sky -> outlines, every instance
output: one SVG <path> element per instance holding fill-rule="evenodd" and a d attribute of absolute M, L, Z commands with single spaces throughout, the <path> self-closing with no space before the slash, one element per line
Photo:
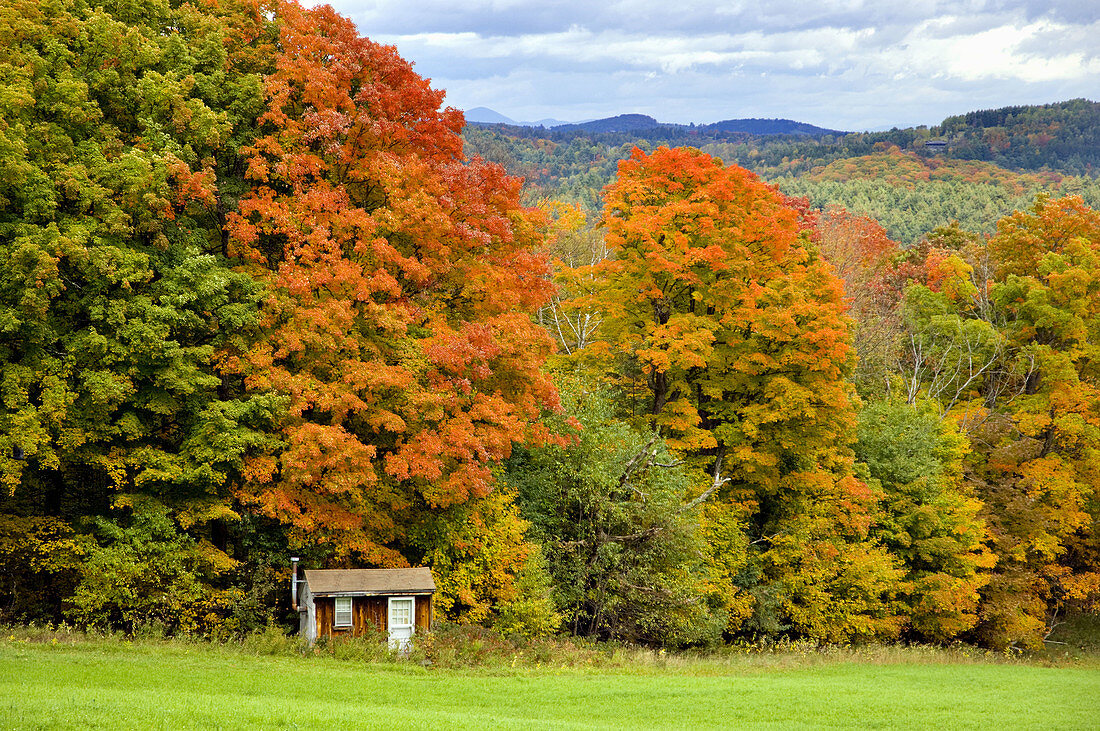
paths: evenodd
<path fill-rule="evenodd" d="M 447 104 L 464 110 L 485 106 L 520 122 L 550 118 L 573 121 L 631 113 L 648 114 L 663 122 L 706 123 L 735 118 L 787 118 L 829 128 L 856 131 L 937 124 L 952 114 L 1019 104 L 1041 104 L 1081 97 L 1100 101 L 1100 0 L 830 0 L 775 2 L 760 0 L 330 0 L 335 10 L 355 21 L 362 35 L 393 46 L 447 96 Z"/>

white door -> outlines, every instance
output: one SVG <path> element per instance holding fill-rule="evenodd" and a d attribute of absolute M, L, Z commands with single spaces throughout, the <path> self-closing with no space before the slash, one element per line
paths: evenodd
<path fill-rule="evenodd" d="M 414 628 L 415 608 L 415 599 L 411 597 L 390 597 L 388 610 L 389 616 L 389 644 L 391 648 L 405 650 L 410 648 Z"/>

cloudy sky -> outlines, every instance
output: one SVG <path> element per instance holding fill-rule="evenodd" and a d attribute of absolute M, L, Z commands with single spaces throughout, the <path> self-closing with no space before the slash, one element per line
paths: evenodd
<path fill-rule="evenodd" d="M 631 112 L 649 114 L 661 121 L 702 123 L 745 117 L 789 118 L 831 128 L 861 130 L 937 123 L 950 114 L 1015 104 L 1048 103 L 1082 96 L 1100 101 L 1100 0 L 791 0 L 787 2 L 724 0 L 335 0 L 330 3 L 374 40 L 395 45 L 419 72 L 447 91 L 447 103 L 462 109 L 484 106 L 517 120 L 596 118 Z"/>

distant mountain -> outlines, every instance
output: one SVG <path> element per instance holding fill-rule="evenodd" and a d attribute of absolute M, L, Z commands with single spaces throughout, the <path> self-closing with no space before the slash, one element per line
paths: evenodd
<path fill-rule="evenodd" d="M 841 132 L 787 119 L 732 119 L 704 125 L 688 125 L 659 122 L 651 116 L 639 114 L 626 114 L 580 123 L 558 125 L 551 128 L 553 132 L 624 133 L 655 131 L 671 134 L 697 134 L 703 136 L 737 134 L 762 135 L 786 135 L 815 136 L 846 134 Z"/>
<path fill-rule="evenodd" d="M 517 121 L 486 107 L 477 107 L 465 111 L 466 122 L 481 125 L 501 124 L 526 127 L 540 127 L 550 128 L 571 123 L 554 118 L 545 118 L 534 121 Z"/>
<path fill-rule="evenodd" d="M 522 122 L 521 124 L 528 126 L 539 126 L 549 128 L 565 125 L 571 123 L 553 118 L 545 118 L 531 122 Z"/>
<path fill-rule="evenodd" d="M 667 126 L 679 126 L 677 125 L 663 125 L 650 116 L 639 114 L 624 114 L 608 118 L 593 120 L 587 122 L 557 125 L 552 128 L 554 132 L 570 132 L 575 131 L 601 133 L 621 133 L 647 130 Z"/>
<path fill-rule="evenodd" d="M 820 137 L 826 135 L 841 135 L 846 133 L 787 119 L 731 119 L 703 125 L 663 123 L 650 116 L 636 113 L 617 115 L 613 117 L 570 123 L 551 118 L 542 119 L 534 122 L 516 121 L 486 107 L 479 107 L 465 111 L 467 123 L 477 125 L 503 125 L 533 128 L 542 127 L 557 134 L 573 135 L 580 134 L 625 134 L 645 132 L 656 132 L 660 138 L 673 137 L 685 134 L 709 137 L 733 135 L 786 135 Z"/>
<path fill-rule="evenodd" d="M 509 118 L 493 110 L 486 107 L 476 107 L 476 108 L 465 110 L 464 115 L 468 123 L 489 124 L 496 124 L 519 125 L 516 121 Z"/>
<path fill-rule="evenodd" d="M 733 119 L 720 121 L 712 124 L 703 125 L 696 128 L 707 131 L 743 133 L 757 135 L 803 135 L 816 136 L 846 134 L 842 131 L 823 128 L 808 124 L 787 119 L 766 119 L 750 118 L 748 119 Z"/>

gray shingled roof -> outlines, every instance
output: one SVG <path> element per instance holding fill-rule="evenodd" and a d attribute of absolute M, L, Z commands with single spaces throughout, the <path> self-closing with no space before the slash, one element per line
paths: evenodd
<path fill-rule="evenodd" d="M 436 589 L 430 570 L 423 568 L 395 569 L 304 570 L 305 580 L 314 595 L 334 595 L 338 594 L 377 595 L 431 593 Z"/>

